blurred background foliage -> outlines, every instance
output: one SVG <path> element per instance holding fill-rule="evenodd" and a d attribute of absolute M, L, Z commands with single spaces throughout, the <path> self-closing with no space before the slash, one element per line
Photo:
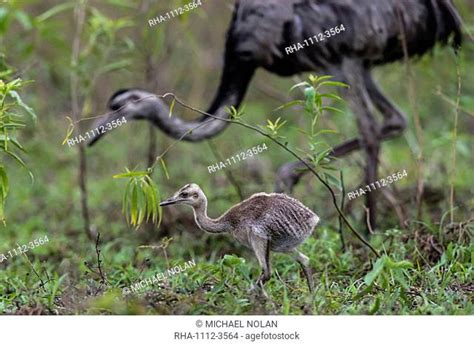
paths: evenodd
<path fill-rule="evenodd" d="M 374 245 L 398 260 L 408 260 L 411 264 L 398 266 L 385 257 L 371 264 L 362 247 L 347 234 L 347 251 L 341 250 L 336 214 L 325 189 L 310 175 L 305 176 L 293 194 L 321 216 L 322 224 L 302 249 L 310 257 L 318 289 L 311 300 L 295 264 L 285 255 L 275 255 L 274 266 L 277 272 L 267 286 L 271 299 L 264 302 L 245 292 L 259 268 L 251 253 L 226 236 L 211 236 L 197 230 L 190 209 L 174 208 L 164 210 L 161 227 L 145 226 L 134 232 L 120 212 L 124 182 L 111 177 L 127 168 L 146 168 L 150 161 L 173 141 L 144 122 L 130 122 L 114 131 L 95 147 L 86 150 L 91 231 L 101 233 L 101 244 L 89 240 L 83 230 L 77 174 L 78 158 L 76 150 L 61 144 L 69 124 L 66 117 L 71 115 L 71 75 L 77 75 L 82 119 L 105 113 L 108 98 L 119 88 L 140 87 L 160 94 L 171 92 L 195 107 L 205 109 L 211 101 L 220 79 L 225 33 L 232 13 L 233 1 L 209 0 L 185 15 L 150 28 L 147 20 L 176 8 L 189 1 L 116 0 L 88 1 L 17 0 L 0 3 L 0 49 L 15 71 L 5 82 L 18 78 L 34 81 L 21 89 L 22 99 L 36 111 L 38 122 L 25 117 L 26 126 L 18 136 L 28 153 L 24 160 L 35 176 L 35 182 L 10 159 L 2 156 L 2 164 L 8 172 L 10 189 L 5 208 L 7 224 L 0 229 L 0 254 L 47 233 L 50 243 L 0 263 L 0 313 L 34 314 L 107 313 L 201 313 L 442 314 L 472 313 L 474 246 L 472 242 L 474 197 L 473 156 L 474 114 L 474 44 L 468 38 L 459 56 L 462 81 L 462 92 L 456 148 L 458 156 L 454 174 L 455 202 L 454 223 L 448 222 L 452 134 L 456 91 L 456 57 L 450 49 L 439 47 L 413 63 L 416 97 L 425 138 L 425 192 L 423 219 L 416 219 L 415 203 L 417 143 L 407 89 L 406 66 L 397 63 L 377 69 L 376 78 L 389 96 L 406 112 L 411 123 L 404 136 L 382 145 L 380 177 L 405 169 L 409 176 L 391 187 L 391 193 L 400 204 L 395 210 L 389 196 L 380 196 L 380 230 L 370 238 Z M 152 177 L 166 196 L 188 182 L 198 183 L 209 196 L 210 215 L 215 217 L 240 200 L 226 173 L 209 174 L 207 167 L 218 160 L 207 142 L 178 144 L 166 159 L 170 180 L 158 168 Z M 245 98 L 245 121 L 256 125 L 280 119 L 287 121 L 280 133 L 303 148 L 307 139 L 295 129 L 307 126 L 305 117 L 293 109 L 272 111 L 297 96 L 287 90 L 308 77 L 280 78 L 259 69 Z M 254 159 L 230 168 L 244 195 L 273 190 L 276 168 L 292 158 L 267 141 L 268 150 Z M 198 265 L 185 274 L 178 275 L 145 294 L 124 298 L 119 291 L 124 287 L 194 257 Z M 222 158 L 263 143 L 262 137 L 231 125 L 224 134 L 212 140 Z M 355 119 L 346 108 L 344 114 L 335 113 L 318 119 L 321 127 L 338 131 L 325 138 L 330 145 L 356 135 Z M 343 173 L 347 191 L 354 190 L 362 179 L 363 156 L 359 152 L 333 164 Z M 79 2 L 86 10 L 77 65 L 70 64 Z M 454 0 L 470 33 L 474 33 L 474 4 L 469 0 Z M 364 226 L 363 197 L 346 204 L 345 211 L 358 226 Z M 83 133 L 92 126 L 93 120 L 79 121 L 75 134 Z M 105 277 L 101 277 L 97 260 L 98 248 Z M 190 111 L 180 108 L 188 119 L 197 116 Z M 160 248 L 138 248 L 142 245 L 155 245 Z"/>

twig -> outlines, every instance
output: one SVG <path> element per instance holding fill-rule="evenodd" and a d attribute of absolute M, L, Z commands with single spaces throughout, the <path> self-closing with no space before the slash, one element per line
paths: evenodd
<path fill-rule="evenodd" d="M 340 180 L 342 192 L 341 205 L 340 207 L 342 211 L 344 210 L 345 196 L 345 188 L 343 174 L 342 169 L 340 172 Z M 346 251 L 345 240 L 344 242 L 343 231 L 343 222 L 341 217 L 339 215 L 339 232 L 341 243 L 342 251 L 344 252 Z"/>
<path fill-rule="evenodd" d="M 424 138 L 420 115 L 418 107 L 416 88 L 414 87 L 413 76 L 411 65 L 409 58 L 406 35 L 406 29 L 404 24 L 402 10 L 398 4 L 397 11 L 399 24 L 401 32 L 401 38 L 404 57 L 404 63 L 405 63 L 408 81 L 408 98 L 410 102 L 414 116 L 415 124 L 415 132 L 418 143 L 417 168 L 418 166 L 417 177 L 417 191 L 416 196 L 417 216 L 418 220 L 422 218 L 422 203 L 424 191 L 424 158 L 423 154 L 424 142 Z"/>
<path fill-rule="evenodd" d="M 244 201 L 244 196 L 240 187 L 240 186 L 235 178 L 232 173 L 232 172 L 227 169 L 224 169 L 224 173 L 228 179 L 231 184 L 234 188 L 240 199 L 240 201 Z M 222 157 L 216 148 L 212 140 L 208 140 L 207 142 L 210 149 L 213 154 L 218 161 L 224 161 Z"/>
<path fill-rule="evenodd" d="M 370 223 L 370 212 L 369 208 L 368 208 L 364 206 L 364 208 L 366 215 L 366 223 L 370 234 L 373 235 L 375 233 Z"/>
<path fill-rule="evenodd" d="M 104 283 L 108 282 L 102 270 L 102 264 L 101 266 L 102 260 L 100 259 L 100 255 L 101 251 L 99 247 L 100 243 L 100 232 L 98 232 L 96 240 L 95 247 L 97 258 L 97 266 L 99 274 L 101 278 L 101 282 L 99 283 Z"/>
<path fill-rule="evenodd" d="M 457 137 L 457 133 L 459 113 L 460 106 L 461 86 L 461 78 L 459 64 L 459 58 L 460 57 L 456 56 L 456 64 L 457 86 L 457 90 L 455 108 L 454 120 L 454 124 L 452 136 L 452 157 L 450 177 L 450 220 L 452 224 L 454 221 L 454 181 L 456 170 L 456 155 Z"/>
<path fill-rule="evenodd" d="M 75 122 L 79 122 L 84 107 L 80 103 L 79 96 L 78 63 L 80 54 L 81 36 L 85 20 L 85 0 L 80 0 L 76 7 L 75 12 L 76 26 L 72 44 L 71 65 L 72 71 L 70 79 L 70 92 L 72 112 L 72 117 Z M 87 179 L 87 164 L 84 146 L 81 143 L 78 147 L 79 162 L 78 175 L 78 180 L 80 191 L 81 210 L 84 223 L 84 230 L 90 241 L 94 238 L 90 227 L 90 218 L 88 204 Z"/>

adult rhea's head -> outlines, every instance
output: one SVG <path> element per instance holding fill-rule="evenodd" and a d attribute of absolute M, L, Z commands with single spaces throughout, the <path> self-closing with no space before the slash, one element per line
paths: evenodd
<path fill-rule="evenodd" d="M 110 99 L 108 103 L 108 107 L 110 111 L 107 115 L 100 118 L 94 124 L 93 128 L 116 128 L 115 122 L 124 118 L 127 120 L 137 120 L 146 119 L 150 120 L 156 112 L 156 107 L 155 107 L 157 99 L 156 95 L 140 89 L 123 89 L 116 92 Z M 94 145 L 104 134 L 109 132 L 109 130 L 98 130 L 98 132 L 88 143 L 89 146 Z"/>
<path fill-rule="evenodd" d="M 193 183 L 194 184 L 188 184 L 184 186 L 180 189 L 171 197 L 161 202 L 159 206 L 166 206 L 176 204 L 182 204 L 189 205 L 194 208 L 204 205 L 206 201 L 206 197 L 201 189 L 198 185 Z"/>

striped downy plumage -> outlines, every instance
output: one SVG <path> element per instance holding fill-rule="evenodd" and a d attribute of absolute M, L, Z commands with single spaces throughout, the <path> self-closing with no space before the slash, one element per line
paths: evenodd
<path fill-rule="evenodd" d="M 269 257 L 270 251 L 292 253 L 301 266 L 307 280 L 310 291 L 313 291 L 312 275 L 308 257 L 299 252 L 296 248 L 308 238 L 319 221 L 319 217 L 299 201 L 284 194 L 274 193 L 270 194 L 258 193 L 234 206 L 217 219 L 207 217 L 207 198 L 199 186 L 195 184 L 188 184 L 183 187 L 170 198 L 160 203 L 160 207 L 175 204 L 185 204 L 193 207 L 196 223 L 201 230 L 211 233 L 230 233 L 242 244 L 253 250 L 262 268 L 262 273 L 256 284 L 262 285 L 271 278 L 271 270 Z"/>

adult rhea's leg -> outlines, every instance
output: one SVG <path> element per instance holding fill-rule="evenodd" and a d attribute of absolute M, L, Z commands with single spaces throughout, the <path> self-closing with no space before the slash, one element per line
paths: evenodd
<path fill-rule="evenodd" d="M 366 154 L 365 179 L 365 185 L 369 186 L 377 180 L 378 158 L 380 147 L 379 129 L 376 121 L 373 115 L 373 107 L 366 88 L 364 78 L 367 73 L 361 63 L 347 58 L 342 64 L 342 68 L 346 77 L 350 87 L 346 92 L 347 99 L 354 114 L 356 116 L 358 128 L 361 138 L 361 144 Z M 366 206 L 369 211 L 369 226 L 375 229 L 376 223 L 376 193 L 369 190 L 366 195 Z"/>
<path fill-rule="evenodd" d="M 366 71 L 365 78 L 365 82 L 369 97 L 384 118 L 380 132 L 381 139 L 386 139 L 400 136 L 408 125 L 405 117 L 390 100 L 387 99 L 373 79 L 370 71 Z"/>

